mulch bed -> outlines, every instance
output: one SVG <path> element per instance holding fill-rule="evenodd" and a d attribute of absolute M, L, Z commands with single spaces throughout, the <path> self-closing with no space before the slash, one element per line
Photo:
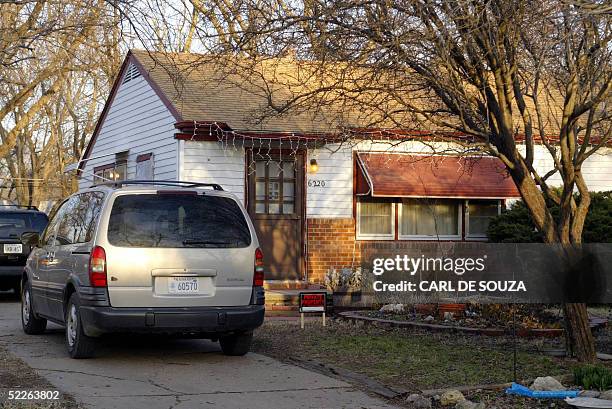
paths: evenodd
<path fill-rule="evenodd" d="M 513 335 L 512 325 L 505 323 L 501 324 L 479 317 L 461 317 L 449 319 L 444 319 L 433 315 L 414 313 L 391 313 L 368 310 L 362 311 L 346 311 L 338 314 L 339 318 L 355 321 L 359 320 L 376 325 L 387 325 L 393 327 L 413 327 L 435 331 L 445 331 L 467 333 L 491 336 Z M 563 330 L 558 322 L 551 321 L 548 327 L 541 327 L 531 328 L 524 324 L 517 322 L 516 335 L 520 337 L 559 337 L 563 335 Z M 595 317 L 591 319 L 591 328 L 598 330 L 607 326 L 607 320 Z"/>

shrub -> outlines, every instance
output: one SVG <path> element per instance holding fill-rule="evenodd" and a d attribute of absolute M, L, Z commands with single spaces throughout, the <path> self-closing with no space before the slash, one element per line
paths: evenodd
<path fill-rule="evenodd" d="M 607 192 L 597 193 L 592 193 L 592 200 L 590 209 L 586 219 L 583 234 L 583 241 L 589 243 L 608 243 L 612 242 L 612 191 Z"/>
<path fill-rule="evenodd" d="M 540 233 L 536 231 L 533 221 L 528 209 L 522 201 L 512 203 L 511 207 L 500 215 L 491 220 L 487 233 L 489 241 L 496 243 L 527 243 L 542 242 L 542 237 Z"/>
<path fill-rule="evenodd" d="M 542 236 L 536 229 L 526 205 L 521 200 L 512 204 L 510 208 L 491 221 L 488 228 L 489 241 L 496 243 L 533 243 L 542 242 Z M 612 243 L 612 192 L 592 192 L 591 197 L 591 205 L 585 221 L 583 236 L 583 243 Z M 550 206 L 551 212 L 555 218 L 558 214 L 558 206 Z"/>
<path fill-rule="evenodd" d="M 584 366 L 579 366 L 574 368 L 574 382 L 578 385 L 582 386 L 586 389 L 596 389 L 602 391 L 608 390 L 612 388 L 612 370 L 601 366 L 586 365 Z"/>

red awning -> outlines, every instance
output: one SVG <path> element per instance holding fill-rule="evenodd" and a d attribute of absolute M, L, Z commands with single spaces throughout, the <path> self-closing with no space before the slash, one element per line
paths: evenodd
<path fill-rule="evenodd" d="M 503 164 L 499 159 L 491 157 L 427 156 L 396 153 L 362 153 L 357 154 L 358 167 L 361 171 L 357 176 L 357 194 L 378 197 L 417 197 L 464 198 L 499 199 L 521 197 L 513 181 L 509 176 Z"/>

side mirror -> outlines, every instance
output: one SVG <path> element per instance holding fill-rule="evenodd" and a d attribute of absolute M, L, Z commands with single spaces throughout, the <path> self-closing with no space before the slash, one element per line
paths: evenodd
<path fill-rule="evenodd" d="M 37 247 L 40 241 L 40 236 L 38 232 L 24 232 L 23 234 L 22 232 L 20 239 L 22 243 L 22 244 L 27 245 L 31 247 Z"/>

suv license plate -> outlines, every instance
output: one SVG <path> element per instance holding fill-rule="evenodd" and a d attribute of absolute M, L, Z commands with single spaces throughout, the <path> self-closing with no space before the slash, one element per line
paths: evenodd
<path fill-rule="evenodd" d="M 22 253 L 22 244 L 4 244 L 3 250 L 5 254 L 18 254 Z"/>
<path fill-rule="evenodd" d="M 198 281 L 197 277 L 170 277 L 168 283 L 168 292 L 171 294 L 198 294 L 199 290 Z"/>

